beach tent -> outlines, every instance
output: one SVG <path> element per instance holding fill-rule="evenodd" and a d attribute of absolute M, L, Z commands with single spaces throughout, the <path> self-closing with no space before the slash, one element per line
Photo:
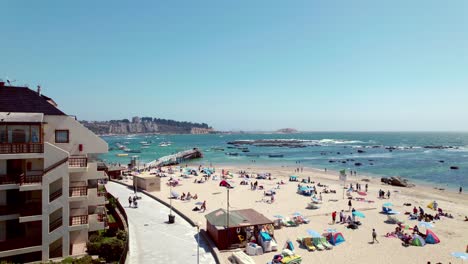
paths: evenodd
<path fill-rule="evenodd" d="M 427 229 L 426 232 L 426 238 L 425 242 L 429 244 L 435 244 L 440 243 L 440 239 L 436 236 L 436 234 L 429 229 Z"/>
<path fill-rule="evenodd" d="M 414 235 L 413 239 L 411 240 L 410 244 L 414 246 L 424 246 L 426 243 L 424 239 L 420 236 L 418 235 Z"/>
<path fill-rule="evenodd" d="M 282 250 L 287 249 L 291 251 L 294 251 L 294 246 L 291 240 L 288 239 L 285 244 L 283 248 L 284 249 Z"/>
<path fill-rule="evenodd" d="M 222 180 L 221 182 L 220 180 L 219 186 L 230 188 L 231 186 L 226 180 Z"/>
<path fill-rule="evenodd" d="M 327 239 L 331 244 L 335 246 L 340 244 L 344 242 L 345 242 L 345 240 L 342 234 L 342 233 L 337 232 L 339 233 L 328 233 L 326 237 L 327 237 Z"/>
<path fill-rule="evenodd" d="M 427 206 L 428 208 L 433 209 L 434 209 L 434 205 L 433 202 L 430 202 Z"/>

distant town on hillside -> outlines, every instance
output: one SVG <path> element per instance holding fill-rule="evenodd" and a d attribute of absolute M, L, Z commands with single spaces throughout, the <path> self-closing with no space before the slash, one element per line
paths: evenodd
<path fill-rule="evenodd" d="M 103 121 L 80 121 L 83 125 L 95 133 L 101 135 L 137 134 L 150 133 L 173 134 L 204 134 L 215 133 L 212 127 L 205 123 L 196 123 L 184 121 L 178 121 L 166 119 L 147 117 L 133 117 L 132 120 L 127 119 Z"/>

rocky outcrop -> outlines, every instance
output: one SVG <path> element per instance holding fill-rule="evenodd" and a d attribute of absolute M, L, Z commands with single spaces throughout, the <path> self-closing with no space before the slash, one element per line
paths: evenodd
<path fill-rule="evenodd" d="M 172 120 L 144 117 L 142 118 L 138 117 L 134 117 L 131 122 L 127 119 L 120 120 L 100 121 L 94 121 L 90 122 L 86 121 L 81 121 L 82 124 L 96 134 L 132 134 L 149 133 L 147 134 L 156 133 L 179 134 L 203 134 L 214 133 L 213 129 L 206 124 L 202 123 L 181 122 Z"/>
<path fill-rule="evenodd" d="M 381 182 L 394 186 L 405 187 L 414 187 L 415 185 L 408 182 L 409 181 L 405 179 L 400 177 L 393 177 L 387 178 L 383 177 L 385 178 L 381 178 Z"/>

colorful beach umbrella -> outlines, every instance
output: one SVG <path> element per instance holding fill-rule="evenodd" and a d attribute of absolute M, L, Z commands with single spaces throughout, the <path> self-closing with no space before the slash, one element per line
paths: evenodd
<path fill-rule="evenodd" d="M 389 207 L 394 205 L 390 202 L 387 202 L 382 205 L 385 207 Z"/>
<path fill-rule="evenodd" d="M 468 253 L 460 252 L 454 252 L 452 253 L 451 254 L 451 255 L 457 258 L 459 258 L 463 260 L 468 260 Z"/>
<path fill-rule="evenodd" d="M 362 212 L 358 211 L 354 211 L 352 214 L 355 216 L 362 218 L 365 218 L 365 216 Z"/>
<path fill-rule="evenodd" d="M 313 230 L 309 229 L 308 228 L 307 233 L 313 238 L 322 237 L 320 236 L 322 235 L 317 232 Z"/>
<path fill-rule="evenodd" d="M 434 226 L 433 224 L 428 222 L 420 221 L 418 224 L 418 226 L 428 228 L 433 228 Z"/>

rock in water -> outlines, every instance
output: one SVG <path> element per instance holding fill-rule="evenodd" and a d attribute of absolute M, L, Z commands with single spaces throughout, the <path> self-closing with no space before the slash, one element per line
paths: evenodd
<path fill-rule="evenodd" d="M 451 166 L 450 169 L 454 170 L 458 170 L 460 168 L 457 166 Z"/>

